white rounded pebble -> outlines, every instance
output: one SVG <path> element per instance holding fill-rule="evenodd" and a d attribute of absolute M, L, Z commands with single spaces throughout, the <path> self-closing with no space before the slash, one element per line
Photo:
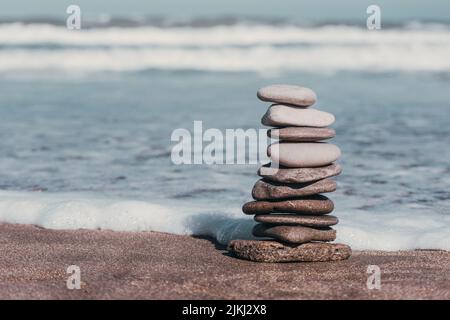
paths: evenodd
<path fill-rule="evenodd" d="M 312 105 L 317 101 L 317 97 L 313 90 L 304 87 L 293 85 L 285 85 L 279 84 L 277 85 L 272 85 L 264 87 L 258 90 L 257 96 L 260 100 L 272 102 L 289 104 L 301 107 L 307 107 Z"/>
<path fill-rule="evenodd" d="M 336 145 L 325 143 L 274 143 L 269 146 L 267 152 L 273 162 L 277 163 L 284 166 L 293 168 L 314 167 L 318 167 L 327 165 L 335 161 L 340 157 L 341 153 L 340 149 Z"/>
<path fill-rule="evenodd" d="M 330 113 L 309 108 L 307 109 L 291 107 L 284 105 L 277 104 L 270 106 L 262 119 L 262 124 L 269 126 L 283 127 L 288 126 L 325 127 L 334 123 L 335 119 L 334 115 Z"/>

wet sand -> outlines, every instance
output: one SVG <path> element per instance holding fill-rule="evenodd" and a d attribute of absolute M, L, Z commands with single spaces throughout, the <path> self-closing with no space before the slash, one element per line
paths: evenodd
<path fill-rule="evenodd" d="M 124 232 L 79 230 L 75 231 L 64 231 L 46 230 L 33 226 L 0 224 L 0 299 L 210 299 L 450 299 L 450 252 L 429 250 L 392 252 L 366 251 L 355 252 L 349 260 L 329 263 L 293 263 L 277 264 L 255 263 L 230 257 L 221 247 L 206 239 L 152 232 Z M 68 265 L 78 265 L 81 269 L 81 290 L 70 290 L 66 288 L 67 270 Z M 378 265 L 382 270 L 381 289 L 367 290 L 367 265 Z"/>

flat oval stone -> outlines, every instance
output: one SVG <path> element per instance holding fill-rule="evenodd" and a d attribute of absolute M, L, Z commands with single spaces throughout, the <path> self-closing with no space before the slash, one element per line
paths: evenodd
<path fill-rule="evenodd" d="M 242 209 L 245 214 L 257 214 L 280 213 L 314 214 L 326 214 L 332 212 L 334 208 L 334 205 L 332 201 L 323 195 L 316 195 L 300 199 L 277 201 L 254 201 L 244 204 Z"/>
<path fill-rule="evenodd" d="M 300 142 L 311 142 L 329 139 L 334 137 L 336 133 L 334 129 L 330 128 L 299 127 L 288 127 L 284 128 L 269 129 L 267 132 L 268 137 L 274 139 L 278 139 L 283 141 Z"/>
<path fill-rule="evenodd" d="M 335 161 L 340 157 L 341 153 L 340 149 L 336 145 L 325 143 L 272 143 L 267 150 L 267 154 L 271 157 L 272 161 L 286 167 L 302 168 L 303 167 L 321 167 L 330 164 Z"/>
<path fill-rule="evenodd" d="M 255 200 L 273 200 L 307 196 L 322 193 L 331 192 L 335 191 L 337 186 L 336 182 L 330 179 L 324 179 L 315 182 L 311 182 L 298 184 L 291 184 L 287 185 L 268 181 L 260 180 L 256 182 L 252 190 L 252 195 Z"/>
<path fill-rule="evenodd" d="M 308 88 L 294 85 L 289 85 L 275 84 L 277 85 L 272 85 L 261 88 L 257 91 L 257 96 L 260 100 L 265 101 L 273 102 L 290 104 L 302 107 L 307 107 L 312 105 L 317 101 L 317 97 L 313 90 Z"/>
<path fill-rule="evenodd" d="M 261 223 L 276 225 L 299 225 L 311 227 L 327 227 L 338 224 L 338 218 L 334 216 L 330 215 L 306 215 L 284 214 L 263 214 L 261 215 L 255 215 L 254 220 Z"/>
<path fill-rule="evenodd" d="M 329 165 L 321 167 L 309 168 L 287 168 L 279 167 L 281 168 L 274 167 L 270 164 L 261 167 L 258 171 L 258 175 L 262 177 L 267 180 L 276 182 L 281 183 L 302 183 L 314 181 L 338 175 L 342 172 L 342 167 L 339 165 L 334 163 Z"/>
<path fill-rule="evenodd" d="M 308 227 L 300 226 L 296 226 L 274 225 L 276 226 L 262 224 L 258 224 L 254 227 L 252 232 L 254 236 L 259 237 L 267 237 L 276 239 L 282 241 L 296 244 L 300 244 L 309 242 L 314 241 L 334 241 L 336 238 L 336 232 L 333 228 L 316 229 Z"/>
<path fill-rule="evenodd" d="M 277 104 L 269 107 L 269 108 L 262 118 L 262 124 L 268 126 L 283 127 L 288 126 L 311 127 L 326 127 L 334 123 L 335 117 L 330 113 L 310 108 L 307 109 L 303 108 L 297 108 L 290 106 Z"/>
<path fill-rule="evenodd" d="M 352 251 L 350 247 L 344 244 L 320 242 L 314 242 L 297 245 L 282 243 L 276 241 L 270 240 L 263 241 L 259 240 L 232 240 L 228 246 L 228 250 L 235 256 L 239 258 L 257 262 L 266 262 L 270 263 L 285 262 L 317 262 L 336 261 L 348 259 L 351 255 Z"/>

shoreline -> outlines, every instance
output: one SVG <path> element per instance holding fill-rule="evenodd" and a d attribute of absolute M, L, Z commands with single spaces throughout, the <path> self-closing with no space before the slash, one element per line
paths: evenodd
<path fill-rule="evenodd" d="M 335 262 L 269 264 L 244 261 L 230 256 L 223 247 L 209 239 L 155 232 L 127 232 L 84 230 L 50 230 L 30 225 L 0 224 L 0 299 L 450 299 L 450 281 L 448 274 L 450 267 L 450 252 L 441 250 L 388 251 L 354 251 L 349 260 Z M 381 270 L 381 290 L 369 290 L 366 286 L 368 265 L 378 265 Z M 65 283 L 70 275 L 66 272 L 69 265 L 79 265 L 81 272 L 81 290 L 68 290 Z"/>

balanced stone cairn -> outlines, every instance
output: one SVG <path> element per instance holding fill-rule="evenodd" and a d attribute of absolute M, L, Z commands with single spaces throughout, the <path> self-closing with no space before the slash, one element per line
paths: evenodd
<path fill-rule="evenodd" d="M 336 231 L 330 227 L 338 223 L 337 217 L 330 215 L 334 208 L 333 202 L 321 193 L 336 191 L 336 182 L 329 177 L 341 174 L 341 167 L 334 163 L 341 154 L 339 147 L 321 141 L 335 137 L 335 131 L 328 127 L 336 120 L 332 114 L 308 107 L 316 103 L 316 95 L 311 89 L 289 85 L 272 85 L 260 89 L 257 94 L 260 100 L 273 103 L 261 120 L 263 125 L 275 127 L 268 130 L 268 136 L 279 141 L 270 145 L 267 152 L 273 163 L 261 167 L 257 174 L 263 178 L 256 182 L 251 193 L 255 201 L 246 203 L 243 207 L 244 214 L 255 215 L 254 220 L 258 222 L 252 231 L 255 237 L 269 238 L 273 240 L 232 240 L 227 249 L 238 257 L 259 262 L 332 261 L 347 259 L 351 254 L 351 248 L 345 244 L 330 243 L 336 239 Z"/>

